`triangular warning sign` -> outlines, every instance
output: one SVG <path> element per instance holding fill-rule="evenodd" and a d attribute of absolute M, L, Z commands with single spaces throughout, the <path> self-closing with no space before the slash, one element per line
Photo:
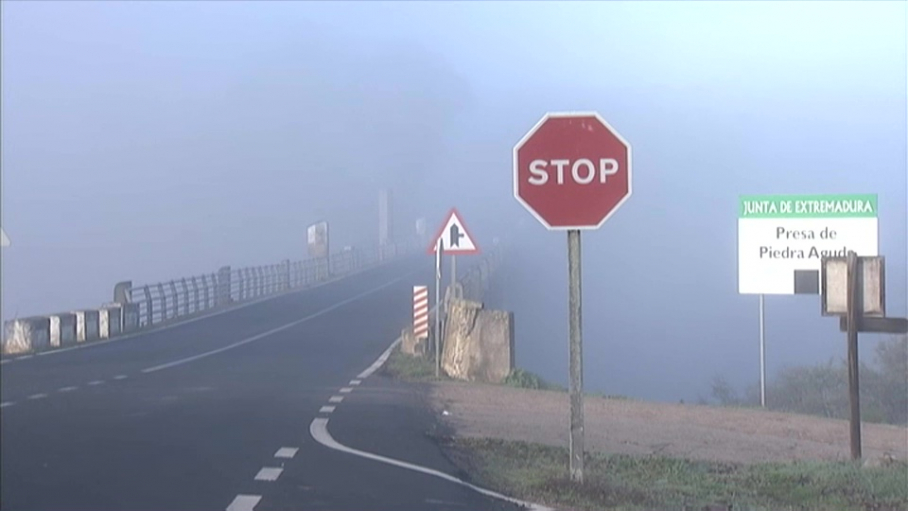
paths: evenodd
<path fill-rule="evenodd" d="M 1 227 L 0 230 L 0 247 L 6 247 L 10 246 L 10 241 L 5 232 Z"/>
<path fill-rule="evenodd" d="M 456 209 L 452 208 L 438 232 L 432 239 L 432 243 L 428 248 L 427 253 L 431 254 L 435 254 L 439 240 L 441 240 L 442 246 L 442 253 L 454 255 L 459 254 L 475 254 L 479 253 L 479 249 Z"/>

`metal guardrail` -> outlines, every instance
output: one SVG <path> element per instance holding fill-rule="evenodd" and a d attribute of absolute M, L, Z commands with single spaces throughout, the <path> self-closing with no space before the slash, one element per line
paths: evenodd
<path fill-rule="evenodd" d="M 473 266 L 461 277 L 458 280 L 462 294 L 461 298 L 481 302 L 491 283 L 491 278 L 494 273 L 502 263 L 504 250 L 503 246 L 499 244 L 494 246 Z"/>
<path fill-rule="evenodd" d="M 134 285 L 129 281 L 118 283 L 114 290 L 114 301 L 99 308 L 16 319 L 5 323 L 0 352 L 5 355 L 32 353 L 129 333 L 236 304 L 295 290 L 349 275 L 422 248 L 422 244 L 414 241 L 366 248 L 349 248 L 322 258 L 293 261 L 286 260 L 277 264 L 239 268 L 224 267 L 215 272 L 150 284 Z"/>
<path fill-rule="evenodd" d="M 331 254 L 326 258 L 318 258 L 296 261 L 286 260 L 278 264 L 239 268 L 223 267 L 217 272 L 150 284 L 136 285 L 126 282 L 123 291 L 125 302 L 137 305 L 139 329 L 208 311 L 213 309 L 257 299 L 292 290 L 304 288 L 374 266 L 378 263 L 412 251 L 417 245 L 413 243 L 405 243 L 372 247 L 367 249 L 353 248 Z"/>

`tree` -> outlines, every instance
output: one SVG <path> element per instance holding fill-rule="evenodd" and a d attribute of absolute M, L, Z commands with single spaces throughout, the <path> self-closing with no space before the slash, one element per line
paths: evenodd
<path fill-rule="evenodd" d="M 713 398 L 722 406 L 732 406 L 740 404 L 736 391 L 724 376 L 720 375 L 715 375 L 712 380 L 711 385 L 711 393 Z"/>
<path fill-rule="evenodd" d="M 904 424 L 908 423 L 908 335 L 894 336 L 878 344 L 875 351 L 875 360 L 878 367 L 880 379 L 878 392 L 887 423 Z"/>

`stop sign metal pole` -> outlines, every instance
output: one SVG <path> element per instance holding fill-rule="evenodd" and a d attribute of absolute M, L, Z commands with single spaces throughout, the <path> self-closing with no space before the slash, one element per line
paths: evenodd
<path fill-rule="evenodd" d="M 513 163 L 514 197 L 549 230 L 565 230 L 568 235 L 569 324 L 570 418 L 569 453 L 569 470 L 572 482 L 582 483 L 584 476 L 584 435 L 582 341 L 581 244 L 580 231 L 584 229 L 598 229 L 631 194 L 631 145 L 596 112 L 565 112 L 547 114 L 514 146 Z"/>
<path fill-rule="evenodd" d="M 570 473 L 571 480 L 582 483 L 584 471 L 584 429 L 583 396 L 582 337 L 581 273 L 581 241 L 580 230 L 568 230 L 567 234 L 568 246 L 568 270 L 569 292 L 568 300 L 569 318 L 569 345 L 570 359 L 569 363 L 570 381 L 570 436 L 569 441 Z"/>

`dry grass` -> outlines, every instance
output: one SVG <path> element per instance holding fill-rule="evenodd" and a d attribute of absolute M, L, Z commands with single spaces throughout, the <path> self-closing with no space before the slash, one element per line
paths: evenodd
<path fill-rule="evenodd" d="M 759 410 L 643 402 L 587 396 L 585 400 L 586 445 L 589 450 L 608 454 L 655 455 L 684 459 L 744 464 L 801 461 L 843 461 L 849 459 L 849 437 L 847 421 Z M 567 393 L 455 382 L 438 382 L 431 385 L 431 402 L 438 411 L 446 410 L 451 414 L 444 418 L 461 438 L 490 438 L 560 447 L 567 444 L 569 402 Z M 897 460 L 908 461 L 908 427 L 864 423 L 862 427 L 864 455 L 868 458 L 878 458 L 887 453 Z"/>

